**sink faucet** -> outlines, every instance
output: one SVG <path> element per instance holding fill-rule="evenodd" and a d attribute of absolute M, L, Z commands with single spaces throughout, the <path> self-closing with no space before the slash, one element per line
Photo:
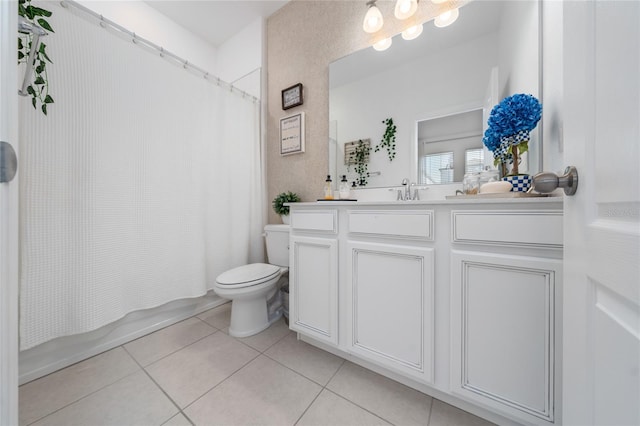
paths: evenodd
<path fill-rule="evenodd" d="M 401 183 L 404 187 L 404 191 L 403 200 L 407 201 L 412 200 L 411 193 L 411 186 L 410 179 L 408 178 L 404 178 Z"/>
<path fill-rule="evenodd" d="M 398 192 L 398 199 L 406 201 L 419 200 L 419 194 L 418 189 L 423 189 L 416 186 L 416 183 L 411 183 L 409 178 L 404 178 L 401 183 L 404 189 L 401 193 L 400 189 Z M 413 194 L 411 193 L 413 189 Z"/>
<path fill-rule="evenodd" d="M 419 190 L 429 189 L 427 186 L 420 186 L 416 183 L 411 183 L 409 178 L 404 178 L 400 184 L 405 188 L 401 189 L 397 189 L 397 201 L 412 201 L 420 199 Z M 390 191 L 396 191 L 396 189 L 390 189 Z"/>

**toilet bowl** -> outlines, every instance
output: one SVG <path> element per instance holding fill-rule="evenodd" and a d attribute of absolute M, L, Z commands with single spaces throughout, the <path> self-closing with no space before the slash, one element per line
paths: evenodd
<path fill-rule="evenodd" d="M 279 284 L 284 274 L 288 271 L 289 257 L 288 253 L 289 231 L 289 225 L 265 225 L 265 235 L 267 243 L 267 257 L 270 263 L 254 263 L 234 268 L 219 275 L 213 287 L 216 294 L 232 301 L 229 335 L 236 337 L 247 337 L 258 333 L 267 328 L 282 316 L 282 308 L 270 312 L 268 301 L 273 298 L 279 290 Z"/>

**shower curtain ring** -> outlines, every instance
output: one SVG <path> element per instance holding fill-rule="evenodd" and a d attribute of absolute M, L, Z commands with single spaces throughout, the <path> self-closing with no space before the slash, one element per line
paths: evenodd
<path fill-rule="evenodd" d="M 186 69 L 188 68 L 189 64 L 189 63 L 186 59 L 183 65 L 183 68 Z"/>
<path fill-rule="evenodd" d="M 164 51 L 163 47 L 160 47 L 160 57 L 164 57 Z"/>
<path fill-rule="evenodd" d="M 137 40 L 136 39 L 137 37 L 135 32 L 134 31 L 132 37 L 132 42 L 135 44 L 137 44 Z"/>
<path fill-rule="evenodd" d="M 100 24 L 99 24 L 101 27 L 106 29 L 106 22 L 105 24 L 103 15 L 100 15 Z"/>
<path fill-rule="evenodd" d="M 203 77 L 205 80 L 208 80 L 209 73 L 207 72 L 206 72 Z"/>

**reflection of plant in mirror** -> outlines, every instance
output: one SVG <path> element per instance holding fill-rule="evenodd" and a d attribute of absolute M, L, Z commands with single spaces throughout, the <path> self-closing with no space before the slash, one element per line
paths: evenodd
<path fill-rule="evenodd" d="M 359 140 L 357 145 L 352 153 L 350 153 L 349 160 L 349 164 L 355 164 L 355 172 L 359 175 L 356 181 L 356 185 L 361 186 L 366 186 L 368 183 L 367 179 L 369 176 L 368 168 L 368 164 L 367 164 L 371 147 L 364 143 L 363 140 Z"/>
<path fill-rule="evenodd" d="M 381 148 L 386 148 L 389 160 L 389 161 L 393 161 L 395 157 L 396 153 L 395 149 L 396 137 L 396 127 L 394 123 L 392 118 L 389 118 L 381 122 L 386 125 L 385 132 L 380 143 L 375 147 L 375 152 L 378 152 Z"/>
<path fill-rule="evenodd" d="M 32 98 L 32 104 L 35 109 L 39 100 L 41 104 L 41 110 L 47 116 L 47 105 L 54 102 L 53 98 L 49 94 L 49 86 L 46 67 L 46 62 L 52 63 L 45 50 L 47 45 L 41 42 L 34 56 L 33 70 L 35 78 L 32 84 L 27 87 L 27 92 Z M 47 31 L 54 32 L 52 28 L 46 19 L 53 14 L 48 10 L 31 5 L 31 0 L 19 0 L 18 9 L 18 14 L 32 23 L 38 25 Z M 33 35 L 20 34 L 18 38 L 18 64 L 27 62 L 32 47 Z"/>

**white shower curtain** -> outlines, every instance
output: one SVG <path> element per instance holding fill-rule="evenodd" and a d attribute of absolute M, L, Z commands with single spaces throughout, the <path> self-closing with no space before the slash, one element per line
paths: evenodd
<path fill-rule="evenodd" d="M 50 105 L 47 118 L 32 108 L 29 99 L 22 100 L 20 114 L 21 291 L 20 296 L 20 343 L 21 351 L 60 336 L 88 332 L 114 321 L 133 311 L 158 306 L 176 299 L 204 295 L 220 272 L 236 265 L 263 259 L 262 225 L 264 207 L 261 172 L 258 104 L 214 85 L 150 53 L 53 4 L 56 33 L 47 39 L 47 50 L 55 63 L 49 67 L 49 81 L 56 104 Z"/>

